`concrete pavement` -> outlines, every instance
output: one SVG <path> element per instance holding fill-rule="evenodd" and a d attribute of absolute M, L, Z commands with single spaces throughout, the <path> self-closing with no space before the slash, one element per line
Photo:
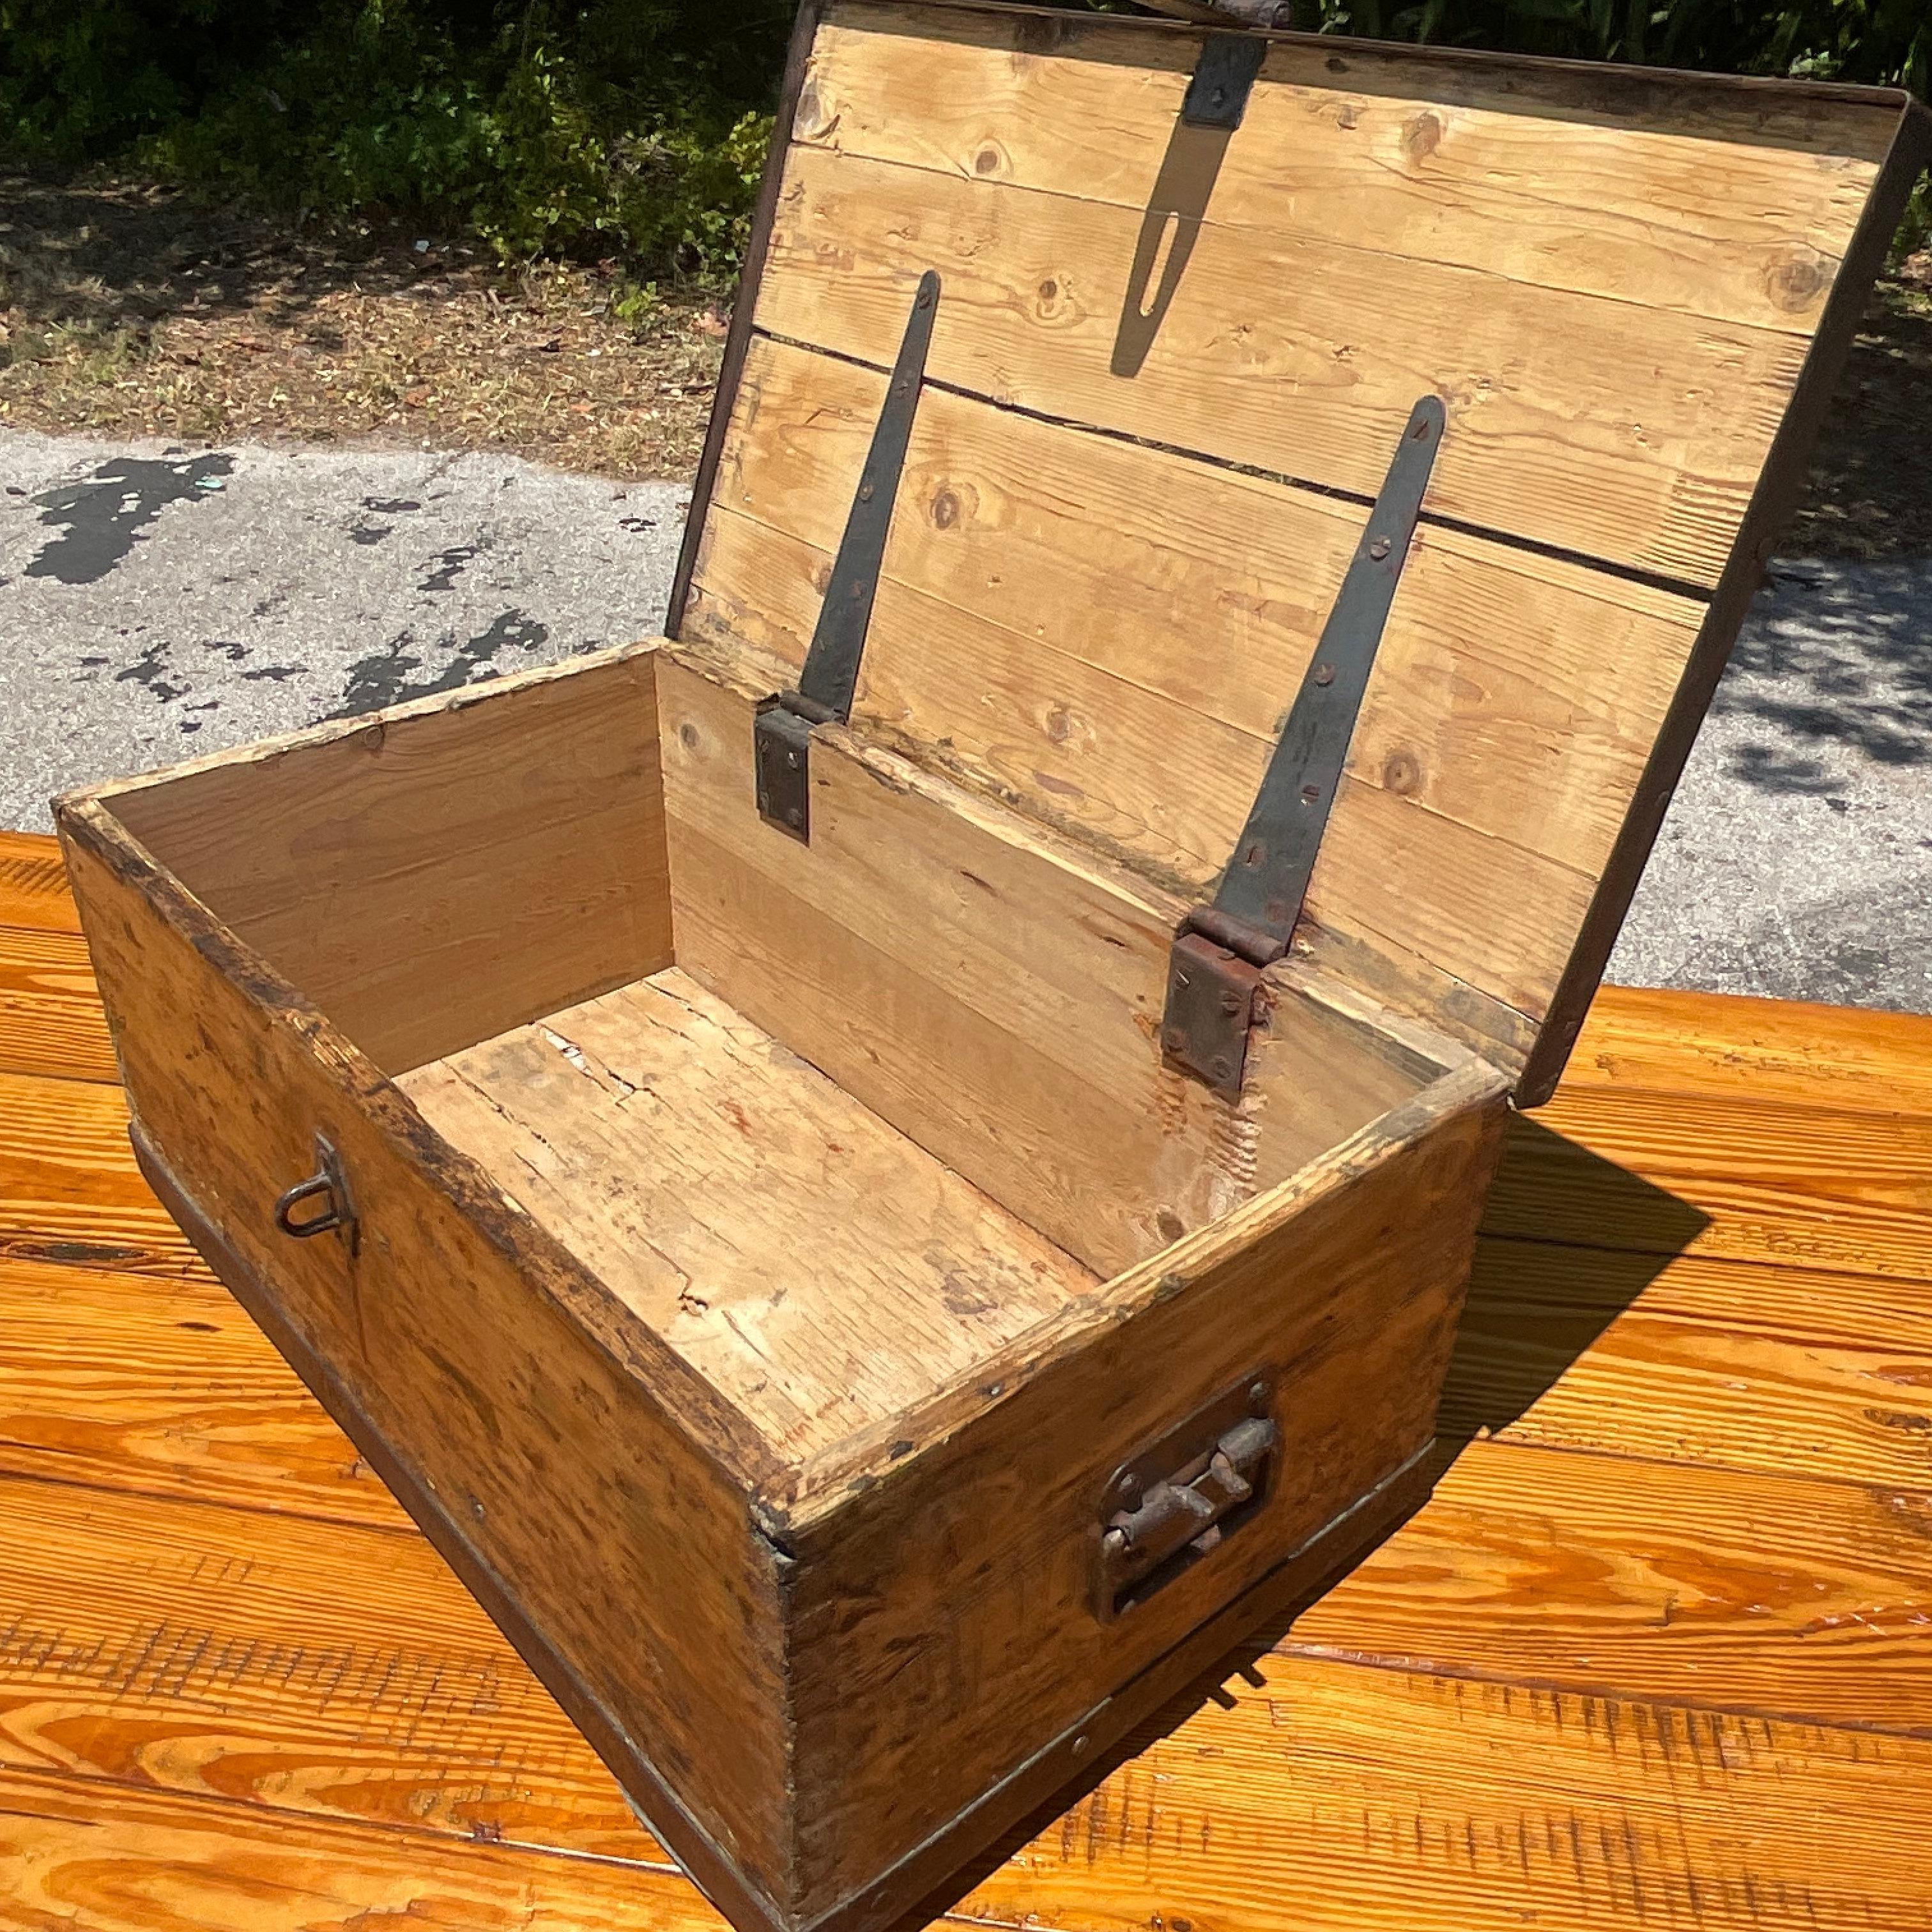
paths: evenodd
<path fill-rule="evenodd" d="M 98 444 L 10 431 L 0 444 L 0 824 L 44 829 L 51 793 L 648 634 L 660 627 L 688 493 L 672 484 L 626 484 L 554 472 L 495 455 Z M 1932 1011 L 1932 559 L 1874 565 L 1780 562 L 1755 607 L 1642 886 L 1611 973 L 1628 983 L 1685 986 Z"/>

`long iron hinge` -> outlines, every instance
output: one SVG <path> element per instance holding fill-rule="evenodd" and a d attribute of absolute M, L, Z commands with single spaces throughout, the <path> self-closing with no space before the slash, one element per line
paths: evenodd
<path fill-rule="evenodd" d="M 922 274 L 796 689 L 777 694 L 760 704 L 754 721 L 756 807 L 762 818 L 793 836 L 808 842 L 810 835 L 809 747 L 813 725 L 849 720 L 896 497 L 919 400 L 940 286 L 936 272 Z"/>
<path fill-rule="evenodd" d="M 1419 400 L 1409 418 L 1212 904 L 1196 907 L 1184 917 L 1172 945 L 1161 1044 L 1166 1058 L 1231 1099 L 1240 1094 L 1263 969 L 1286 954 L 1304 899 L 1447 419 L 1441 399 L 1432 394 Z"/>

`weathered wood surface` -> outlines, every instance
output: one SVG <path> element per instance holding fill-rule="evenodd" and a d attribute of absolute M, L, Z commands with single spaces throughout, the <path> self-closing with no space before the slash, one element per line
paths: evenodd
<path fill-rule="evenodd" d="M 805 1458 L 866 1427 L 880 1427 L 1099 1283 L 1090 1273 L 692 979 L 676 967 L 412 1072 L 399 1083 L 435 1128 L 491 1172 L 514 1176 L 518 1198 L 535 1216 L 757 1424 L 778 1454 Z"/>
<path fill-rule="evenodd" d="M 1182 1921 L 1225 1932 L 1500 1932 L 1526 1923 L 1922 1928 L 1932 1912 L 1923 1848 L 1932 1805 L 1932 1604 L 1924 1585 L 1932 1463 L 1932 1243 L 1912 1240 L 1909 1178 L 1880 1213 L 1823 1198 L 1774 1152 L 1859 1115 L 1903 1136 L 1925 1126 L 1932 1022 L 1613 989 L 1602 995 L 1558 1102 L 1649 1173 L 1581 1160 L 1537 1218 L 1534 1150 L 1516 1151 L 1451 1377 L 1448 1424 L 1472 1436 L 1423 1512 L 1210 1697 L 1172 1708 L 1098 1786 L 956 1900 L 962 1922 L 1110 1932 Z M 125 1261 L 44 1259 L 56 1246 L 158 1252 L 160 1223 L 89 1082 L 20 1072 L 9 1054 L 58 1058 L 67 992 L 46 1004 L 47 1033 L 0 1046 L 0 1082 L 36 1104 L 0 1106 L 0 1175 L 37 1177 L 2 1189 L 10 1258 L 0 1282 L 0 1924 L 83 1924 L 100 1932 L 349 1927 L 386 1916 L 520 1932 L 716 1928 L 718 1920 L 634 1824 L 596 1760 L 368 1476 L 268 1346 L 191 1259 L 130 1277 Z M 1834 1224 L 1834 1268 L 1696 1252 L 1700 1220 L 1742 1187 L 1766 1236 Z M 41 888 L 0 907 L 35 910 L 35 929 L 58 929 L 58 892 Z M 1670 1209 L 1657 1183 L 1688 1173 L 1703 1192 Z M 14 841 L 16 876 L 52 856 Z"/>

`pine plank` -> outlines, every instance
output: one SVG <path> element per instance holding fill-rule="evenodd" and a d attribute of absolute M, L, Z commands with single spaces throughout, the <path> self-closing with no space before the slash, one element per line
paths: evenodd
<path fill-rule="evenodd" d="M 57 842 L 52 836 L 0 830 L 0 926 L 22 927 L 49 932 L 77 933 L 80 931 L 79 914 L 68 885 Z"/>
<path fill-rule="evenodd" d="M 0 1471 L 51 1480 L 206 1501 L 414 1532 L 402 1510 L 233 1299 L 212 1279 L 142 1277 L 40 1262 L 0 1261 Z"/>
<path fill-rule="evenodd" d="M 0 1072 L 108 1082 L 118 1081 L 118 1070 L 83 939 L 77 934 L 0 925 Z"/>
<path fill-rule="evenodd" d="M 1766 1101 L 1660 1095 L 1583 1084 L 1565 1089 L 1534 1116 L 1519 1116 L 1484 1218 L 1488 1232 L 1589 1246 L 1698 1255 L 1846 1273 L 1932 1279 L 1932 1119 L 1841 1112 Z"/>
<path fill-rule="evenodd" d="M 1604 1695 L 1777 1715 L 1796 1722 L 1894 1732 L 1932 1740 L 1932 1600 L 1924 1563 L 1932 1501 L 1923 1490 L 1872 1490 L 1852 1483 L 1769 1478 L 1492 1442 L 1470 1444 L 1440 1480 L 1425 1508 L 1296 1623 L 1286 1642 L 1294 1650 Z"/>
<path fill-rule="evenodd" d="M 665 1868 L 562 1856 L 484 1842 L 454 1844 L 424 1833 L 310 1821 L 293 1831 L 285 1817 L 219 1799 L 192 1800 L 81 1778 L 13 1771 L 0 1772 L 0 1924 L 25 1932 L 85 1927 L 88 1932 L 360 1932 L 386 1923 L 494 1932 L 716 1932 L 723 1922 L 681 1876 Z"/>
<path fill-rule="evenodd" d="M 483 1613 L 420 1538 L 290 1516 L 4 1478 L 0 1484 L 0 1758 L 6 1765 L 272 1806 L 298 1832 L 315 1817 L 403 1826 L 457 1839 L 481 1837 L 661 1863 L 664 1855 L 636 1823 L 614 1780 Z"/>
<path fill-rule="evenodd" d="M 1821 1477 L 1909 1490 L 1932 1484 L 1932 1282 L 1867 1275 L 1853 1278 L 1782 1267 L 1490 1238 L 1481 1244 L 1441 1415 L 1442 1430 L 1452 1438 L 1493 1433 L 1507 1441 L 1746 1471 Z"/>
<path fill-rule="evenodd" d="M 1269 1655 L 1225 1684 L 1169 1736 L 1143 1733 L 1139 1753 L 970 1893 L 960 1913 L 1084 1932 L 1141 1932 L 1156 1919 L 1176 1932 L 1520 1932 L 1523 1925 L 1678 1924 L 1777 1932 L 1922 1932 L 1931 1899 L 1924 1865 L 1924 1793 L 1932 1780 L 1932 1741 L 1849 1732 L 1532 1687 L 1468 1682 L 1307 1657 Z"/>
<path fill-rule="evenodd" d="M 1665 130 L 1600 90 L 1588 104 L 1553 99 L 1554 82 L 1519 71 L 1507 97 L 1485 93 L 1481 76 L 1384 52 L 1276 44 L 1269 52 L 1214 184 L 1215 220 L 1318 239 L 1340 234 L 1395 256 L 1454 264 L 1522 284 L 1584 292 L 1776 329 L 1810 331 L 1881 159 L 1895 116 L 1879 109 L 1792 104 L 1775 128 L 1764 109 L 1749 123 L 1708 91 Z M 794 138 L 839 152 L 1138 207 L 1148 204 L 1200 44 L 1193 36 L 1154 36 L 1114 22 L 1070 22 L 1051 44 L 1023 20 L 975 13 L 935 20 L 900 7 L 838 7 L 816 39 Z"/>
<path fill-rule="evenodd" d="M 890 366 L 920 271 L 934 268 L 944 282 L 928 376 L 995 400 L 1373 496 L 1417 397 L 1432 391 L 1449 399 L 1449 426 L 1431 479 L 1430 507 L 1477 526 L 1700 586 L 1716 582 L 1802 362 L 1804 338 L 1605 298 L 1534 288 L 1460 267 L 1390 260 L 1354 247 L 1202 221 L 1173 304 L 1132 380 L 1114 372 L 1114 343 L 1143 218 L 1141 209 L 794 146 L 788 158 L 754 319 L 768 332 Z M 1293 302 L 1256 301 L 1256 288 L 1294 290 Z"/>
<path fill-rule="evenodd" d="M 168 1276 L 201 1274 L 200 1258 L 140 1178 L 127 1136 L 128 1111 L 121 1089 L 104 1083 L 0 1073 L 0 1259 L 43 1260 L 119 1272 Z"/>
<path fill-rule="evenodd" d="M 1563 1077 L 1566 1090 L 1598 1086 L 1867 1112 L 1932 1114 L 1932 1016 L 1702 992 L 1604 987 L 1600 989 Z"/>

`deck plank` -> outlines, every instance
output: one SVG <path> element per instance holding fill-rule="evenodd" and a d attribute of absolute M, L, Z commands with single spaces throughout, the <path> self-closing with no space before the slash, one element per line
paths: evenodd
<path fill-rule="evenodd" d="M 0 1258 L 100 1268 L 118 1272 L 173 1276 L 200 1274 L 205 1270 L 194 1249 L 154 1197 L 139 1172 L 127 1135 L 128 1112 L 122 1090 L 104 1084 L 0 1072 Z"/>
<path fill-rule="evenodd" d="M 76 1926 L 100 1932 L 338 1932 L 386 1924 L 501 1932 L 717 1932 L 724 1922 L 675 1871 L 565 1856 L 488 1843 L 440 1841 L 430 1834 L 313 1821 L 294 1833 L 286 1817 L 243 1804 L 167 1796 L 132 1786 L 106 1787 L 90 1779 L 0 1770 L 0 1924 L 32 1932 Z"/>
<path fill-rule="evenodd" d="M 406 1514 L 224 1288 L 210 1276 L 166 1279 L 46 1263 L 0 1260 L 0 1472 L 57 1481 L 290 1513 L 415 1534 Z"/>
<path fill-rule="evenodd" d="M 1559 1244 L 1668 1255 L 1681 1252 L 1856 1274 L 1932 1279 L 1932 1118 L 1582 1086 L 1562 1090 L 1546 1108 L 1516 1118 L 1483 1223 L 1486 1232 Z"/>
<path fill-rule="evenodd" d="M 1312 1658 L 1266 1655 L 1169 1735 L 1141 1734 L 1136 1756 L 963 1900 L 962 1912 L 1082 1932 L 1142 1932 L 1154 1923 L 1234 1932 L 1522 1932 L 1522 1928 L 1647 1924 L 1770 1932 L 1923 1931 L 1929 1902 L 1922 1849 L 1932 1743 L 1504 1684 L 1484 1684 Z"/>
<path fill-rule="evenodd" d="M 0 830 L 0 926 L 78 934 L 81 929 L 78 910 L 68 886 L 57 842 L 50 836 Z"/>
<path fill-rule="evenodd" d="M 610 1775 L 425 1541 L 386 1531 L 10 1478 L 0 1485 L 0 1762 L 12 1767 L 166 1787 L 190 1797 L 245 1800 L 283 1814 L 293 1830 L 322 1817 L 662 1863 L 663 1855 L 635 1822 Z"/>
<path fill-rule="evenodd" d="M 1793 1722 L 1932 1737 L 1932 1612 L 1924 1556 L 1932 1533 L 1932 1499 L 1923 1493 L 1575 1454 L 1492 1441 L 1468 1445 L 1416 1516 L 1294 1624 L 1285 1648 L 1500 1682 L 1535 1683 L 1576 1693 L 1757 1713 Z"/>
<path fill-rule="evenodd" d="M 77 934 L 0 925 L 0 1072 L 113 1083 L 118 1080 L 118 1071 L 83 939 Z"/>
<path fill-rule="evenodd" d="M 1813 1475 L 1880 1486 L 1924 1486 L 1932 1475 L 1932 1282 L 1873 1276 L 1857 1279 L 1802 1270 L 1487 1238 L 1481 1244 L 1441 1414 L 1443 1432 L 1740 1470 Z"/>
<path fill-rule="evenodd" d="M 1600 1087 L 1857 1111 L 1924 1114 L 1932 1112 L 1932 1019 L 1921 1015 L 1694 992 L 1659 992 L 1606 986 L 1599 991 L 1563 1077 L 1566 1092 Z"/>

